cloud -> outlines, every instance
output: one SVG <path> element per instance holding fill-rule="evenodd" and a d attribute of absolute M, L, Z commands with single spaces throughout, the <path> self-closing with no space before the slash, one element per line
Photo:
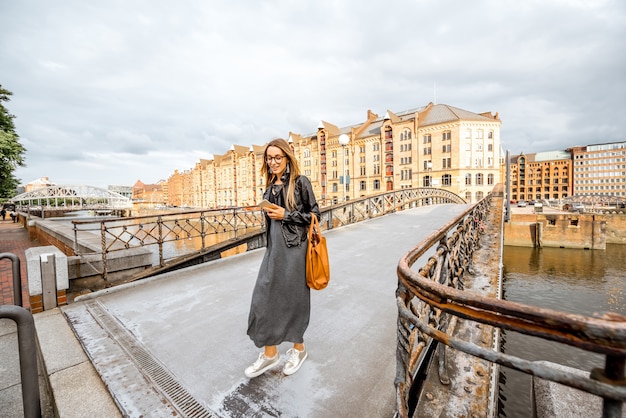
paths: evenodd
<path fill-rule="evenodd" d="M 561 149 L 576 145 L 624 140 L 626 98 L 626 40 L 626 4 L 618 0 L 528 2 L 481 0 L 473 2 L 421 0 L 380 3 L 321 0 L 315 2 L 196 0 L 174 3 L 163 0 L 95 3 L 67 0 L 52 3 L 40 0 L 3 3 L 0 15 L 0 84 L 14 93 L 7 109 L 17 116 L 16 127 L 27 150 L 26 166 L 15 173 L 26 182 L 47 175 L 53 182 L 83 183 L 99 186 L 156 181 L 170 176 L 176 170 L 188 170 L 204 156 L 224 153 L 233 145 L 262 144 L 273 137 L 286 137 L 290 131 L 305 134 L 314 133 L 321 119 L 343 127 L 364 121 L 368 109 L 382 115 L 388 109 L 397 112 L 426 105 L 431 100 L 476 112 L 497 111 L 502 119 L 502 144 L 515 153 L 523 145 L 525 153 Z"/>

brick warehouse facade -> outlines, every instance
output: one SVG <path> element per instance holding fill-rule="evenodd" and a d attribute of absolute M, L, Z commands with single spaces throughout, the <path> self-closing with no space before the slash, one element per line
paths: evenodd
<path fill-rule="evenodd" d="M 571 183 L 572 179 L 572 163 L 571 154 L 565 151 L 548 152 L 516 155 L 509 158 L 510 168 L 511 200 L 515 201 L 526 200 L 560 200 L 571 195 L 572 191 Z"/>
<path fill-rule="evenodd" d="M 494 185 L 502 181 L 503 154 L 500 143 L 500 120 L 497 113 L 475 113 L 443 104 L 430 104 L 424 107 L 396 113 L 388 111 L 382 117 L 368 110 L 365 122 L 341 128 L 325 121 L 320 122 L 315 133 L 303 135 L 291 131 L 286 137 L 292 146 L 301 166 L 302 172 L 311 179 L 316 195 L 323 206 L 338 203 L 344 199 L 349 200 L 391 190 L 429 186 L 447 189 L 461 196 L 469 202 L 476 202 L 490 192 Z M 232 145 L 227 153 L 198 161 L 194 167 L 182 172 L 177 171 L 159 188 L 163 203 L 168 205 L 213 208 L 254 205 L 259 201 L 265 186 L 259 175 L 263 146 L 255 145 L 248 146 Z M 138 182 L 133 189 L 133 198 L 145 207 L 154 207 L 154 199 L 150 202 L 149 195 L 155 196 L 154 186 Z M 339 141 L 340 135 L 347 135 L 347 145 L 342 145 Z"/>

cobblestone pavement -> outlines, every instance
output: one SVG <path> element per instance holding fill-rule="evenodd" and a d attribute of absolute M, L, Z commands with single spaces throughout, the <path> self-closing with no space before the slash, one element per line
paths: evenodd
<path fill-rule="evenodd" d="M 41 245 L 36 241 L 30 240 L 28 230 L 19 223 L 12 222 L 10 218 L 5 220 L 0 220 L 0 253 L 11 253 L 17 255 L 20 259 L 22 290 L 22 298 L 24 308 L 30 308 L 27 284 L 26 265 L 25 251 L 29 248 Z M 5 305 L 9 305 L 14 303 L 12 264 L 11 259 L 2 259 L 0 262 L 0 304 Z"/>

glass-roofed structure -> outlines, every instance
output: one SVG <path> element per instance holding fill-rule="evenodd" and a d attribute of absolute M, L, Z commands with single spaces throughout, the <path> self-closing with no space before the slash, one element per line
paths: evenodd
<path fill-rule="evenodd" d="M 127 209 L 132 208 L 132 200 L 118 193 L 101 188 L 85 185 L 53 185 L 33 190 L 16 196 L 10 200 L 19 208 L 32 207 L 43 209 L 43 210 L 53 208 L 80 209 Z"/>

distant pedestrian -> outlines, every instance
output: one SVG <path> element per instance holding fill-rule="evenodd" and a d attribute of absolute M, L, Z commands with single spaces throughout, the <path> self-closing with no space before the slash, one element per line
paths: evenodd
<path fill-rule="evenodd" d="M 11 211 L 10 214 L 10 216 L 13 222 L 17 222 L 17 215 L 15 211 Z"/>
<path fill-rule="evenodd" d="M 0 217 L 1 215 L 3 222 L 6 218 L 6 210 L 3 208 L 0 212 Z"/>
<path fill-rule="evenodd" d="M 306 283 L 305 262 L 307 247 L 307 232 L 313 213 L 319 218 L 319 210 L 310 181 L 306 176 L 300 174 L 300 170 L 294 154 L 288 143 L 283 139 L 274 139 L 266 147 L 263 155 L 264 161 L 261 172 L 267 186 L 263 197 L 272 204 L 264 208 L 267 225 L 267 248 L 257 278 L 253 293 L 248 323 L 248 334 L 256 346 L 263 349 L 254 363 L 245 370 L 245 375 L 250 378 L 258 376 L 278 364 L 281 358 L 276 346 L 286 341 L 292 342 L 294 346 L 287 351 L 287 360 L 283 368 L 283 373 L 288 376 L 296 372 L 307 357 L 303 337 L 309 323 L 310 313 L 310 290 Z"/>

